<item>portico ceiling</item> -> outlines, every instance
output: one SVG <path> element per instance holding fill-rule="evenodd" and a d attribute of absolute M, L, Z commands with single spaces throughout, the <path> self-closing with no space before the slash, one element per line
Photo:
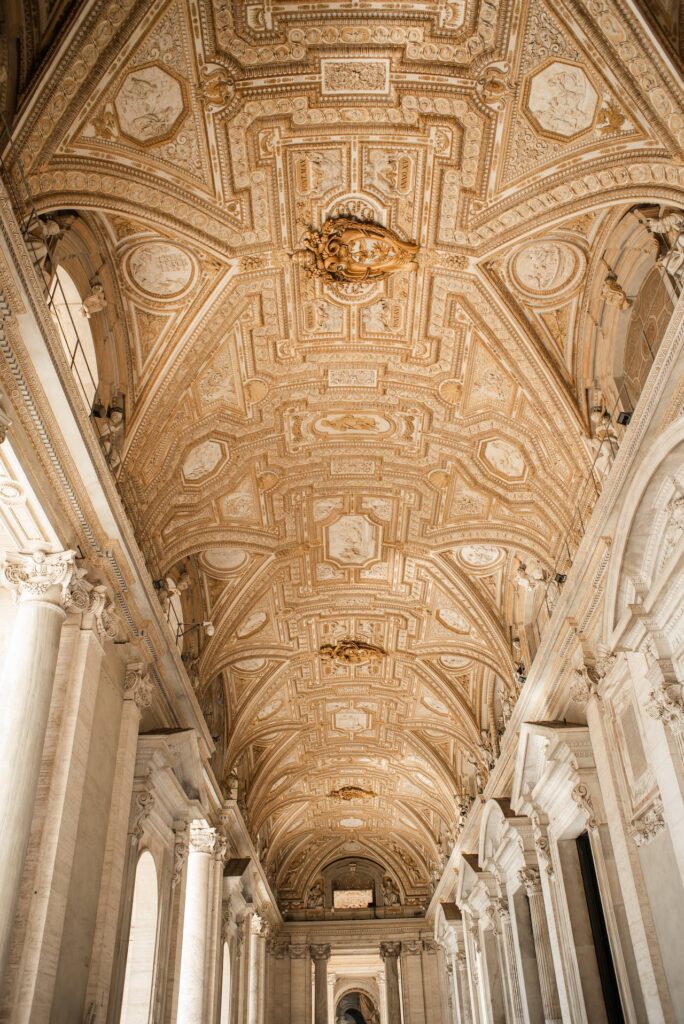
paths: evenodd
<path fill-rule="evenodd" d="M 215 628 L 198 664 L 200 702 L 219 691 L 225 710 L 223 776 L 239 773 L 251 824 L 286 905 L 302 902 L 317 866 L 354 851 L 380 861 L 400 879 L 409 902 L 421 904 L 456 815 L 454 795 L 475 790 L 476 765 L 486 763 L 481 740 L 498 723 L 501 693 L 514 691 L 515 569 L 533 555 L 550 570 L 571 526 L 577 493 L 589 470 L 586 389 L 590 384 L 583 302 L 607 270 L 591 254 L 614 208 L 667 197 L 672 158 L 683 130 L 657 92 L 658 73 L 621 2 L 414 0 L 410 3 L 197 0 L 100 0 L 83 5 L 48 86 L 27 106 L 17 135 L 32 192 L 41 211 L 77 210 L 97 224 L 118 276 L 120 311 L 128 332 L 126 474 L 136 487 L 142 528 L 153 540 L 166 573 L 191 564 L 195 594 Z M 303 236 L 340 216 L 381 225 L 419 249 L 409 264 L 383 279 L 353 286 L 312 275 Z M 377 657 L 349 662 L 321 657 L 320 648 L 346 636 L 381 649 Z"/>

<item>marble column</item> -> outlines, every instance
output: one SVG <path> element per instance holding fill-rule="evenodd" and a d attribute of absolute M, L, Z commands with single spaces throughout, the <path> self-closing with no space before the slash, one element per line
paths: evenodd
<path fill-rule="evenodd" d="M 24 861 L 30 833 L 62 627 L 65 617 L 64 605 L 68 602 L 68 588 L 75 569 L 74 552 L 55 553 L 7 554 L 0 568 L 0 581 L 13 590 L 18 606 L 2 672 L 2 712 L 0 719 L 0 829 L 3 839 L 4 868 L 0 876 L 0 981 L 4 976 L 9 953 Z"/>
<path fill-rule="evenodd" d="M 550 939 L 539 871 L 535 868 L 527 866 L 518 872 L 518 876 L 525 889 L 529 901 L 531 921 L 538 968 L 545 1024 L 560 1024 L 562 1018 L 554 969 Z"/>
<path fill-rule="evenodd" d="M 314 964 L 314 1024 L 328 1024 L 327 963 L 331 954 L 331 946 L 327 944 L 310 946 L 310 954 Z"/>
<path fill-rule="evenodd" d="M 496 897 L 490 902 L 489 915 L 495 931 L 500 939 L 503 980 L 507 991 L 511 1017 L 515 1024 L 522 1024 L 525 1019 L 523 1008 L 523 1003 L 517 966 L 508 901 L 505 897 Z"/>
<path fill-rule="evenodd" d="M 458 1004 L 461 1015 L 462 1024 L 473 1024 L 471 1009 L 471 1000 L 468 976 L 466 952 L 460 951 L 456 953 L 454 958 L 458 976 Z"/>
<path fill-rule="evenodd" d="M 401 948 L 401 942 L 386 942 L 380 944 L 380 955 L 385 965 L 385 979 L 387 1006 L 387 1019 L 390 1024 L 401 1022 L 401 1001 L 398 964 Z"/>
<path fill-rule="evenodd" d="M 179 984 L 178 1017 L 179 1024 L 205 1024 L 204 1006 L 205 980 L 209 915 L 210 880 L 212 859 L 217 840 L 217 832 L 202 821 L 193 821 L 190 826 L 184 920 Z"/>

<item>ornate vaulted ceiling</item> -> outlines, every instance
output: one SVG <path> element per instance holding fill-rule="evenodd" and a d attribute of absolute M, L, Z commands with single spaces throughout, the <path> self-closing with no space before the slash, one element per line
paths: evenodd
<path fill-rule="evenodd" d="M 216 627 L 199 658 L 198 697 L 225 713 L 224 772 L 239 774 L 251 823 L 284 902 L 302 901 L 318 864 L 357 849 L 389 866 L 413 903 L 422 902 L 455 816 L 455 794 L 474 793 L 500 718 L 501 693 L 514 693 L 515 570 L 532 555 L 551 568 L 570 528 L 576 494 L 588 471 L 586 392 L 592 383 L 582 302 L 607 272 L 593 252 L 613 209 L 669 198 L 682 175 L 671 159 L 684 139 L 684 120 L 633 16 L 615 0 L 413 0 L 409 3 L 356 2 L 107 0 L 87 6 L 40 100 L 28 106 L 18 136 L 31 189 L 41 210 L 75 210 L 90 217 L 117 269 L 121 315 L 128 331 L 126 476 L 136 487 L 143 531 L 153 539 L 165 573 L 192 566 L 194 600 Z M 342 215 L 381 225 L 420 248 L 410 264 L 384 279 L 353 285 L 312 275 L 302 242 L 306 232 Z M 324 658 L 319 649 L 347 636 L 382 649 L 376 657 Z"/>

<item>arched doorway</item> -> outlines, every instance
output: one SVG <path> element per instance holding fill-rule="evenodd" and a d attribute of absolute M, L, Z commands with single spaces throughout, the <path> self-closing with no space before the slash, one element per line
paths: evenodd
<path fill-rule="evenodd" d="M 367 993 L 360 991 L 352 991 L 345 994 L 338 1001 L 335 1014 L 335 1024 L 379 1024 L 380 1016 L 377 1008 L 373 1001 Z"/>
<path fill-rule="evenodd" d="M 148 850 L 141 854 L 137 865 L 127 955 L 120 1024 L 148 1024 L 153 987 L 158 913 L 158 893 L 157 872 L 153 856 Z"/>

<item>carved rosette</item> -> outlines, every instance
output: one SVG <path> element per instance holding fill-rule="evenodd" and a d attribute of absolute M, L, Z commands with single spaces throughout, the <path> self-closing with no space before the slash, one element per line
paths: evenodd
<path fill-rule="evenodd" d="M 131 663 L 127 667 L 124 683 L 124 699 L 133 700 L 141 713 L 151 705 L 153 689 L 153 684 L 142 663 Z"/>
<path fill-rule="evenodd" d="M 51 592 L 59 591 L 56 603 L 64 605 L 69 604 L 69 586 L 76 570 L 74 551 L 70 550 L 56 553 L 49 553 L 38 551 L 28 554 L 14 552 L 6 554 L 0 568 L 0 582 L 13 591 L 14 600 L 21 603 L 36 600 L 50 600 Z"/>

